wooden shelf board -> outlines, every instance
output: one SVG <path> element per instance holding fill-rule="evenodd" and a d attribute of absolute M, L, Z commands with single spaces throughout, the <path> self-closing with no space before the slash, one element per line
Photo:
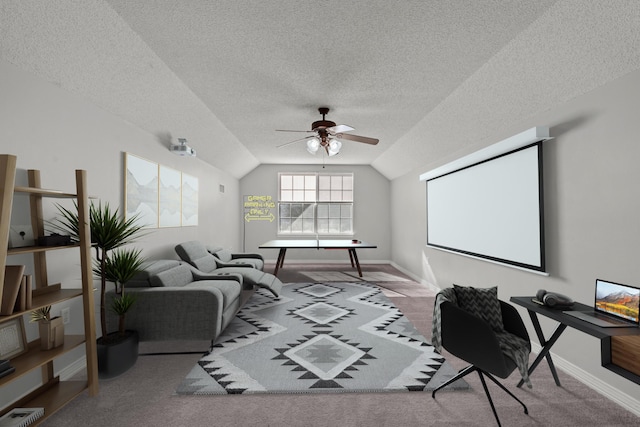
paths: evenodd
<path fill-rule="evenodd" d="M 41 386 L 25 397 L 17 401 L 15 407 L 40 407 L 44 408 L 44 416 L 29 425 L 33 426 L 38 425 L 54 414 L 65 405 L 87 389 L 87 381 L 60 381 L 56 377 L 53 380 Z M 2 414 L 9 411 L 10 407 L 0 412 Z"/>
<path fill-rule="evenodd" d="M 11 359 L 10 363 L 16 370 L 11 374 L 4 377 L 0 378 L 0 386 L 10 382 L 44 365 L 65 353 L 83 344 L 86 341 L 84 335 L 65 335 L 63 346 L 48 350 L 40 350 L 40 339 L 28 343 L 28 352 Z"/>
<path fill-rule="evenodd" d="M 32 299 L 32 305 L 30 309 L 23 311 L 16 311 L 10 315 L 0 316 L 0 323 L 4 321 L 23 316 L 23 315 L 28 314 L 32 311 L 45 306 L 62 302 L 82 295 L 82 289 L 56 289 L 56 290 L 38 295 L 34 295 Z"/>
<path fill-rule="evenodd" d="M 73 244 L 58 246 L 33 246 L 13 248 L 8 249 L 7 255 L 14 255 L 34 253 L 51 251 L 55 250 L 66 249 L 80 246 L 79 243 L 71 243 Z"/>
<path fill-rule="evenodd" d="M 44 392 L 30 400 L 28 403 L 29 407 L 45 407 L 45 415 L 32 425 L 37 425 L 44 421 L 47 418 L 51 416 L 68 403 L 87 389 L 87 381 L 61 381 Z"/>
<path fill-rule="evenodd" d="M 22 193 L 26 194 L 39 196 L 43 197 L 60 198 L 76 198 L 79 196 L 74 193 L 69 193 L 58 190 L 48 189 L 33 187 L 18 186 L 14 187 L 14 193 Z M 98 197 L 89 195 L 88 198 L 91 199 L 98 199 Z"/>
<path fill-rule="evenodd" d="M 72 193 L 68 193 L 57 190 L 30 187 L 16 186 L 13 192 L 20 193 L 31 194 L 45 197 L 66 198 L 77 198 L 77 195 Z"/>

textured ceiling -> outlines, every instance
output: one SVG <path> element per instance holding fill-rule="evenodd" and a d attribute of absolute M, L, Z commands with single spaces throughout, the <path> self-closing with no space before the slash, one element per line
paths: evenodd
<path fill-rule="evenodd" d="M 0 52 L 3 58 L 89 100 L 103 108 L 156 135 L 164 145 L 176 137 L 186 137 L 201 159 L 239 178 L 261 163 L 302 164 L 323 162 L 322 155 L 307 154 L 303 142 L 276 148 L 305 134 L 280 133 L 274 129 L 309 129 L 312 122 L 321 118 L 316 108 L 330 106 L 329 120 L 356 128 L 351 133 L 381 139 L 377 147 L 346 141 L 340 154 L 325 161 L 335 164 L 370 164 L 390 179 L 466 149 L 510 123 L 575 96 L 638 67 L 638 1 L 596 2 L 581 0 L 424 0 L 391 2 L 387 0 L 135 0 L 58 0 L 54 3 L 35 0 L 0 0 Z"/>
<path fill-rule="evenodd" d="M 262 163 L 320 163 L 321 151 L 315 157 L 306 152 L 303 142 L 276 149 L 278 145 L 300 138 L 306 134 L 277 133 L 275 129 L 309 130 L 312 122 L 321 118 L 316 108 L 330 106 L 329 120 L 356 128 L 352 133 L 381 139 L 377 147 L 346 141 L 340 155 L 329 159 L 330 163 L 371 164 L 525 27 L 535 20 L 554 1 L 421 1 L 399 2 L 360 0 L 289 1 L 244 1 L 230 0 L 177 2 L 173 0 L 108 0 L 109 4 L 174 73 L 193 91 L 236 138 Z"/>

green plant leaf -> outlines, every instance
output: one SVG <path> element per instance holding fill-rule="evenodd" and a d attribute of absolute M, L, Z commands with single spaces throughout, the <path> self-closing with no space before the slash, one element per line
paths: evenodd
<path fill-rule="evenodd" d="M 51 307 L 50 305 L 48 306 L 42 307 L 38 309 L 34 310 L 30 313 L 30 321 L 32 322 L 36 322 L 44 320 L 50 320 L 50 313 Z"/>
<path fill-rule="evenodd" d="M 121 284 L 125 284 L 135 276 L 141 270 L 144 259 L 141 255 L 142 251 L 138 249 L 123 249 L 119 248 L 111 252 L 105 262 L 104 276 L 107 281 Z M 96 261 L 94 264 L 94 274 L 101 275 L 100 264 Z"/>
<path fill-rule="evenodd" d="M 113 299 L 111 305 L 110 310 L 115 313 L 119 316 L 124 316 L 126 313 L 136 301 L 136 296 L 130 293 L 123 293 L 123 294 Z"/>
<path fill-rule="evenodd" d="M 117 209 L 113 211 L 108 203 L 99 202 L 97 206 L 91 202 L 89 214 L 90 220 L 91 240 L 92 244 L 105 251 L 109 251 L 133 242 L 138 238 L 146 234 L 142 225 L 137 224 L 140 215 L 134 215 L 127 219 L 120 217 Z M 70 235 L 73 240 L 79 241 L 79 220 L 77 210 L 77 203 L 74 202 L 75 212 L 58 204 L 56 206 L 61 217 L 48 222 L 48 226 L 56 231 Z"/>
<path fill-rule="evenodd" d="M 104 335 L 106 335 L 106 281 L 116 282 L 116 292 L 122 297 L 124 293 L 122 285 L 132 278 L 139 270 L 143 261 L 138 250 L 120 252 L 115 250 L 134 241 L 146 234 L 142 225 L 138 225 L 139 215 L 134 215 L 127 219 L 119 215 L 118 209 L 112 210 L 108 203 L 99 202 L 96 206 L 93 202 L 89 207 L 89 215 L 91 239 L 91 243 L 96 249 L 96 259 L 94 263 L 93 272 L 101 280 L 100 299 L 100 323 Z M 48 222 L 48 226 L 59 232 L 70 235 L 73 240 L 78 241 L 80 228 L 77 203 L 74 202 L 75 211 L 56 204 L 60 217 Z M 121 315 L 120 328 L 123 332 L 123 316 Z M 126 304 L 127 311 L 133 302 Z M 115 251 L 111 255 L 110 251 Z"/>

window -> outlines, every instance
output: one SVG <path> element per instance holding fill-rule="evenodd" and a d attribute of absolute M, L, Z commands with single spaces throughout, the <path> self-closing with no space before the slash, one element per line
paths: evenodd
<path fill-rule="evenodd" d="M 353 174 L 280 173 L 279 178 L 279 220 L 278 233 L 283 234 L 353 234 Z"/>

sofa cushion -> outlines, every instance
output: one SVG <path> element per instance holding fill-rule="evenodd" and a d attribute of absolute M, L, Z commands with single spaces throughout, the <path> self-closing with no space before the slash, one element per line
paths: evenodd
<path fill-rule="evenodd" d="M 181 262 L 177 260 L 153 260 L 149 261 L 145 261 L 142 265 L 141 270 L 130 280 L 126 284 L 127 288 L 151 287 L 150 280 L 151 277 L 161 272 L 175 267 L 181 264 Z"/>
<path fill-rule="evenodd" d="M 495 331 L 499 332 L 504 330 L 501 307 L 497 295 L 497 287 L 485 288 L 478 288 L 458 286 L 453 284 L 458 304 L 461 308 L 487 322 Z"/>
<path fill-rule="evenodd" d="M 243 283 L 264 288 L 270 291 L 275 297 L 279 297 L 279 294 L 283 285 L 281 281 L 277 277 L 272 274 L 263 272 L 254 268 L 240 267 L 224 267 L 216 270 L 215 274 L 240 274 L 243 278 Z"/>
<path fill-rule="evenodd" d="M 189 283 L 193 282 L 193 275 L 189 266 L 184 263 L 173 268 L 161 272 L 151 277 L 150 282 L 151 286 L 158 287 L 179 287 L 187 285 Z"/>
<path fill-rule="evenodd" d="M 224 262 L 230 262 L 232 259 L 232 253 L 230 250 L 226 249 L 221 249 L 213 253 L 219 259 Z"/>
<path fill-rule="evenodd" d="M 210 273 L 217 269 L 217 264 L 215 258 L 212 256 L 208 255 L 205 257 L 193 260 L 192 263 L 194 267 L 201 271 L 206 273 Z"/>
<path fill-rule="evenodd" d="M 209 273 L 216 269 L 217 265 L 214 257 L 210 254 L 202 243 L 198 241 L 189 241 L 180 244 L 175 247 L 175 250 L 181 259 L 187 262 L 202 272 Z"/>
<path fill-rule="evenodd" d="M 188 285 L 191 287 L 204 287 L 202 288 L 214 287 L 218 289 L 222 293 L 223 299 L 223 303 L 224 311 L 233 302 L 240 297 L 242 289 L 241 285 L 237 282 L 230 280 L 200 280 Z"/>
<path fill-rule="evenodd" d="M 262 259 L 256 258 L 244 258 L 238 257 L 240 258 L 235 258 L 230 261 L 227 265 L 235 265 L 250 266 L 255 269 L 261 270 L 262 271 L 264 267 L 264 263 Z"/>

